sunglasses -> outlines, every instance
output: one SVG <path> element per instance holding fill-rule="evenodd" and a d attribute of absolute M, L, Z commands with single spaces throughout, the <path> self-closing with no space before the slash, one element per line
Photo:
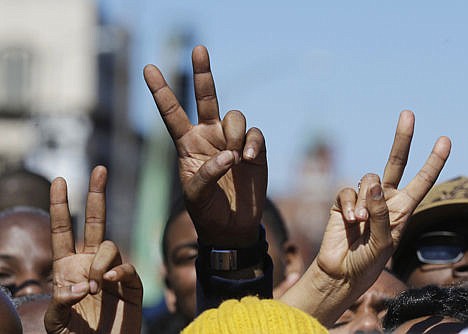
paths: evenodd
<path fill-rule="evenodd" d="M 456 233 L 444 231 L 437 231 L 423 234 L 419 240 L 417 246 L 417 256 L 420 262 L 428 264 L 450 264 L 455 263 L 461 260 L 467 248 L 467 243 L 464 237 Z"/>

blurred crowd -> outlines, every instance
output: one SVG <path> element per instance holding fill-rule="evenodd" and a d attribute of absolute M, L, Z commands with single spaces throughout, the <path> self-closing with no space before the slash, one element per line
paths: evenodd
<path fill-rule="evenodd" d="M 285 220 L 277 202 L 266 196 L 268 180 L 267 139 L 259 128 L 247 128 L 246 115 L 233 109 L 221 117 L 207 49 L 198 45 L 192 52 L 193 79 L 198 121 L 192 123 L 157 66 L 147 65 L 144 70 L 144 78 L 177 152 L 179 193 L 172 202 L 159 245 L 162 254 L 163 298 L 154 305 L 143 307 L 143 284 L 135 267 L 115 242 L 106 236 L 106 200 L 107 168 L 96 166 L 90 174 L 83 223 L 71 216 L 66 179 L 59 177 L 53 180 L 26 169 L 7 170 L 0 177 L 0 333 L 340 333 L 468 333 L 468 181 L 462 175 L 441 183 L 436 182 L 450 153 L 451 140 L 443 136 L 438 138 L 420 171 L 405 185 L 401 185 L 414 131 L 415 115 L 407 110 L 400 113 L 391 150 L 382 175 L 369 173 L 336 193 L 335 199 L 325 204 L 329 210 L 329 216 L 319 212 L 299 213 L 293 203 Z M 325 179 L 311 177 L 305 180 L 301 188 L 316 187 L 322 192 L 332 192 Z"/>

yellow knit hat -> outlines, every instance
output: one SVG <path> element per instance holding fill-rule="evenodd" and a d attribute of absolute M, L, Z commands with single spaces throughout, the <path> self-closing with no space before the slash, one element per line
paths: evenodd
<path fill-rule="evenodd" d="M 204 312 L 200 315 L 182 331 L 182 334 L 269 334 L 303 334 L 328 333 L 328 331 L 314 318 L 300 310 L 275 300 L 269 299 L 263 299 L 261 300 L 256 297 L 245 297 L 240 300 L 228 300 L 224 302 L 216 309 L 211 309 Z"/>

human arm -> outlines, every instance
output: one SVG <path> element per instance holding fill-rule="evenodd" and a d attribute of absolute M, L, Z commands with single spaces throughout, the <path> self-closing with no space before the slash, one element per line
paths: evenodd
<path fill-rule="evenodd" d="M 158 68 L 152 65 L 146 65 L 144 72 L 145 79 L 176 148 L 178 156 L 180 178 L 186 206 L 197 231 L 200 249 L 207 248 L 227 250 L 246 249 L 258 243 L 259 227 L 266 195 L 267 177 L 267 165 L 265 143 L 261 130 L 252 127 L 246 133 L 246 119 L 240 111 L 232 110 L 220 119 L 218 103 L 207 50 L 202 45 L 193 49 L 192 57 L 195 95 L 197 103 L 198 125 L 191 124 L 186 115 Z M 201 270 L 209 276 L 231 279 L 253 279 L 263 277 L 265 268 L 261 262 L 234 270 L 213 272 L 203 265 Z M 218 297 L 209 292 L 210 279 L 202 279 L 202 275 L 198 275 L 205 297 Z"/>
<path fill-rule="evenodd" d="M 331 326 L 334 322 L 376 279 L 395 249 L 410 215 L 435 182 L 449 155 L 451 144 L 448 138 L 440 137 L 436 142 L 425 164 L 411 182 L 401 190 L 397 189 L 405 168 L 414 128 L 414 114 L 405 110 L 400 116 L 393 144 L 381 184 L 379 177 L 374 174 L 367 174 L 361 181 L 359 193 L 350 188 L 343 189 L 338 195 L 336 202 L 330 211 L 330 218 L 323 239 L 320 251 L 313 263 L 297 284 L 287 291 L 282 300 L 307 312 L 316 317 L 326 326 Z"/>

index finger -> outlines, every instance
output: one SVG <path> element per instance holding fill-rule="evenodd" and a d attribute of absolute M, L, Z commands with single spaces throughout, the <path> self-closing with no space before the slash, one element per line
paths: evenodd
<path fill-rule="evenodd" d="M 388 188 L 397 189 L 407 163 L 411 143 L 414 130 L 414 115 L 412 111 L 404 110 L 400 114 L 394 140 L 388 160 L 384 170 L 384 173 L 382 183 L 383 188 Z"/>
<path fill-rule="evenodd" d="M 192 126 L 185 112 L 179 103 L 173 92 L 167 84 L 163 76 L 157 67 L 153 65 L 146 65 L 144 69 L 144 77 L 148 87 L 150 90 L 156 103 L 161 116 L 173 140 L 176 141 L 186 133 L 189 131 Z"/>
<path fill-rule="evenodd" d="M 88 194 L 87 198 L 85 219 L 84 251 L 86 253 L 95 253 L 104 239 L 105 232 L 106 216 L 105 193 L 107 178 L 107 171 L 105 167 L 101 166 L 97 166 L 93 170 L 90 177 Z"/>
<path fill-rule="evenodd" d="M 192 60 L 194 79 L 194 87 L 197 105 L 198 115 L 198 123 L 208 123 L 220 121 L 218 104 L 214 82 L 211 70 L 209 57 L 207 49 L 203 46 L 198 46 L 193 49 L 192 56 Z"/>
<path fill-rule="evenodd" d="M 62 178 L 57 178 L 51 183 L 50 194 L 50 208 L 51 230 L 52 246 L 53 260 L 55 261 L 70 255 L 75 254 L 74 240 L 70 215 L 68 206 L 67 193 L 67 186 L 66 181 Z"/>

